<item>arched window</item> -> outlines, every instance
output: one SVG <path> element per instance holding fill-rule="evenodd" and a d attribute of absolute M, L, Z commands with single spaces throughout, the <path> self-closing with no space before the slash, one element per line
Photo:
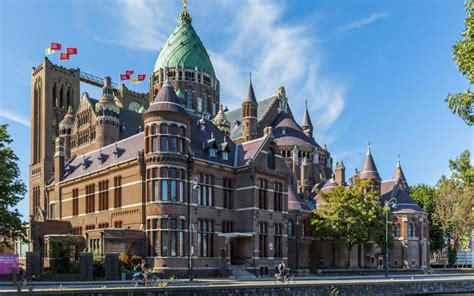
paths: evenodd
<path fill-rule="evenodd" d="M 67 103 L 66 107 L 69 108 L 67 107 L 71 106 L 71 89 L 69 86 L 66 94 L 66 105 Z"/>
<path fill-rule="evenodd" d="M 396 231 L 396 237 L 401 237 L 401 227 L 399 223 L 397 223 L 396 225 L 395 223 Z"/>
<path fill-rule="evenodd" d="M 188 89 L 187 91 L 186 89 L 186 107 L 189 109 L 193 109 L 193 93 L 192 89 Z"/>
<path fill-rule="evenodd" d="M 275 157 L 273 149 L 269 149 L 267 157 L 267 167 L 270 169 L 275 169 Z"/>

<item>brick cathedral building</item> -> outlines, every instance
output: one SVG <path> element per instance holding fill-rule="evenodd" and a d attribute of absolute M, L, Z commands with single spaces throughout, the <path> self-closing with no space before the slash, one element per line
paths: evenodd
<path fill-rule="evenodd" d="M 321 196 L 336 186 L 346 186 L 344 163 L 338 163 L 333 174 L 333 161 L 328 150 L 318 144 L 313 134 L 313 126 L 307 108 L 300 125 L 293 115 L 284 86 L 277 87 L 274 95 L 258 100 L 250 80 L 247 93 L 242 95 L 241 109 L 225 111 L 220 99 L 220 84 L 208 54 L 191 23 L 191 17 L 185 7 L 178 18 L 178 24 L 160 52 L 149 81 L 149 93 L 143 94 L 113 84 L 109 76 L 102 80 L 80 71 L 55 65 L 46 58 L 32 72 L 32 111 L 30 183 L 30 235 L 33 249 L 47 257 L 49 240 L 59 236 L 72 235 L 82 239 L 87 249 L 101 253 L 122 251 L 147 258 L 153 268 L 166 274 L 184 275 L 188 273 L 190 256 L 195 274 L 201 276 L 227 275 L 237 266 L 257 275 L 270 274 L 282 259 L 288 259 L 290 267 L 301 272 L 313 272 L 319 268 L 340 268 L 348 265 L 369 268 L 380 268 L 381 250 L 376 247 L 366 250 L 361 246 L 348 255 L 346 249 L 333 241 L 322 241 L 311 237 L 309 223 L 312 211 L 323 201 Z M 427 216 L 409 197 L 407 183 L 399 163 L 392 180 L 381 181 L 369 148 L 365 163 L 357 174 L 360 179 L 372 179 L 383 201 L 396 196 L 399 205 L 392 210 L 395 244 L 390 253 L 390 265 L 395 268 L 419 268 L 427 265 L 429 246 Z M 85 92 L 80 95 L 80 82 L 102 87 L 102 96 L 96 100 Z"/>

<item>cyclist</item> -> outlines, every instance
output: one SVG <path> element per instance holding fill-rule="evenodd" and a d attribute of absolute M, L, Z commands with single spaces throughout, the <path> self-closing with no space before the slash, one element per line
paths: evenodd
<path fill-rule="evenodd" d="M 285 260 L 281 260 L 283 261 L 278 265 L 278 270 L 280 277 L 282 281 L 286 281 L 288 274 L 288 268 L 286 267 Z"/>
<path fill-rule="evenodd" d="M 148 274 L 147 270 L 148 270 L 147 262 L 145 258 L 142 258 L 140 266 L 141 267 L 141 271 L 140 271 L 142 276 L 144 280 L 144 286 L 147 286 L 148 284 Z"/>

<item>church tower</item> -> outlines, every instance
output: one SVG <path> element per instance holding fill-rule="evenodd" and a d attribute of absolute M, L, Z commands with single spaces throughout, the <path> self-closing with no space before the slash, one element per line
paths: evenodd
<path fill-rule="evenodd" d="M 59 134 L 59 124 L 67 112 L 70 105 L 75 111 L 79 105 L 80 97 L 80 69 L 68 69 L 61 66 L 54 65 L 48 58 L 44 58 L 43 62 L 38 66 L 32 69 L 31 83 L 32 87 L 31 98 L 32 98 L 31 123 L 31 153 L 29 177 L 30 211 L 30 215 L 36 218 L 39 210 L 47 210 L 47 197 L 44 192 L 46 183 L 53 176 L 54 168 L 54 159 L 56 143 L 56 139 Z"/>
<path fill-rule="evenodd" d="M 167 39 L 162 48 L 156 61 L 150 80 L 149 100 L 152 102 L 167 79 L 171 82 L 177 93 L 181 103 L 189 113 L 190 112 L 212 118 L 216 115 L 220 104 L 220 86 L 211 61 L 206 49 L 192 25 L 192 19 L 187 10 L 186 1 L 183 1 L 183 9 L 178 18 L 178 23 L 173 32 Z"/>
<path fill-rule="evenodd" d="M 250 78 L 248 90 L 246 98 L 242 104 L 242 121 L 243 125 L 242 129 L 243 135 L 243 140 L 244 142 L 252 140 L 257 137 L 257 112 L 258 104 L 255 95 L 251 79 Z"/>
<path fill-rule="evenodd" d="M 113 95 L 113 90 L 110 77 L 105 77 L 104 80 L 103 93 L 99 101 L 95 106 L 96 116 L 97 116 L 96 135 L 97 148 L 103 147 L 116 142 L 119 140 L 119 107 L 115 103 Z"/>

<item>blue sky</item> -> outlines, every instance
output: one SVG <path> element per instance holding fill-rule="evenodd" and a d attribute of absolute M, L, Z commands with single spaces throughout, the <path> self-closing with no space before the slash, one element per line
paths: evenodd
<path fill-rule="evenodd" d="M 306 99 L 312 116 L 317 143 L 327 144 L 335 162 L 343 159 L 349 176 L 362 165 L 368 141 L 372 141 L 372 151 L 382 178 L 391 178 L 399 153 L 409 184 L 435 184 L 441 175 L 449 172 L 448 161 L 464 150 L 474 148 L 474 132 L 457 117 L 450 113 L 443 101 L 447 93 L 463 90 L 469 86 L 451 60 L 451 49 L 464 27 L 463 0 L 398 1 L 370 0 L 355 1 L 345 0 L 294 1 L 190 0 L 188 6 L 194 26 L 208 50 L 220 81 L 222 103 L 231 107 L 238 106 L 246 93 L 248 74 L 251 70 L 256 96 L 262 98 L 274 93 L 280 84 L 285 85 L 293 112 L 300 122 Z M 0 123 L 8 123 L 14 140 L 13 147 L 19 156 L 22 177 L 27 183 L 30 148 L 31 67 L 40 64 L 50 42 L 60 42 L 65 46 L 78 48 L 79 54 L 63 64 L 100 77 L 108 75 L 116 81 L 120 73 L 129 68 L 148 74 L 152 70 L 161 46 L 176 24 L 176 18 L 181 9 L 181 1 L 124 1 L 2 0 L 0 6 Z M 28 211 L 26 199 L 18 206 L 25 217 Z M 100 91 L 83 88 L 95 97 Z M 136 88 L 146 92 L 146 82 Z M 53 56 L 54 63 L 59 57 Z"/>

